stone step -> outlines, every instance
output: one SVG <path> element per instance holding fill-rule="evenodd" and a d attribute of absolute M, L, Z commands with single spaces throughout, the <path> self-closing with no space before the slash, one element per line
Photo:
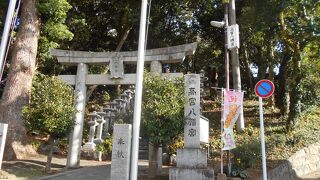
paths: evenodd
<path fill-rule="evenodd" d="M 148 150 L 140 150 L 139 148 L 139 160 L 148 160 L 148 155 L 149 157 L 148 153 Z"/>
<path fill-rule="evenodd" d="M 142 160 L 148 160 L 149 143 L 146 139 L 145 139 L 140 139 L 139 144 L 139 159 Z"/>

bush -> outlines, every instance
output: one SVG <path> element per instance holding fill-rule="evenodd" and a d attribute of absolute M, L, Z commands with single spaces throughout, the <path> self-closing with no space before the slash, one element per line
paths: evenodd
<path fill-rule="evenodd" d="M 64 137 L 70 131 L 73 126 L 74 122 L 73 117 L 75 110 L 73 103 L 73 91 L 71 87 L 66 84 L 56 77 L 51 77 L 41 74 L 37 74 L 33 80 L 31 96 L 31 100 L 29 104 L 23 108 L 23 117 L 24 117 L 27 129 L 31 131 L 37 131 L 41 135 L 48 135 L 52 136 L 56 138 Z"/>
<path fill-rule="evenodd" d="M 172 142 L 173 139 L 177 138 L 178 135 L 182 133 L 184 125 L 184 88 L 182 79 L 175 80 L 175 81 L 164 78 L 157 75 L 153 75 L 149 73 L 145 73 L 144 81 L 143 104 L 142 116 L 143 120 L 143 128 L 151 143 L 155 145 L 164 145 Z"/>
<path fill-rule="evenodd" d="M 173 142 L 167 145 L 167 151 L 169 155 L 176 154 L 177 150 L 178 149 L 184 148 L 183 147 L 184 145 L 184 141 L 183 136 L 180 136 L 174 140 L 173 141 Z"/>
<path fill-rule="evenodd" d="M 107 136 L 105 140 L 102 141 L 102 143 L 96 145 L 97 152 L 98 151 L 99 151 L 106 155 L 110 154 L 112 151 L 112 136 Z"/>
<path fill-rule="evenodd" d="M 254 167 L 260 160 L 261 162 L 261 147 L 260 140 L 257 138 L 247 138 L 249 139 L 245 142 L 244 142 L 239 146 L 238 147 L 230 151 L 234 154 L 235 157 L 234 157 L 239 165 L 239 167 L 246 168 Z"/>

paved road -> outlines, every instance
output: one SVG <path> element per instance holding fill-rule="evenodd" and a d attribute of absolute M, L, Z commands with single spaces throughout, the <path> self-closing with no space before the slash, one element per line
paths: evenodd
<path fill-rule="evenodd" d="M 110 162 L 105 165 L 92 166 L 69 170 L 53 175 L 39 178 L 38 180 L 110 180 L 110 174 L 111 166 Z M 146 170 L 147 170 L 148 162 L 146 161 L 139 161 L 139 174 L 141 174 L 141 173 L 145 174 Z"/>
<path fill-rule="evenodd" d="M 92 166 L 71 170 L 70 170 L 57 174 L 40 178 L 40 179 L 37 180 L 110 180 L 110 172 L 111 166 L 112 165 L 108 164 L 106 165 Z M 316 171 L 318 172 L 313 172 L 301 178 L 301 179 L 310 180 L 320 180 L 320 171 Z M 145 162 L 139 162 L 139 170 L 142 171 L 146 171 L 146 166 Z M 255 179 L 257 178 L 252 178 Z"/>
<path fill-rule="evenodd" d="M 72 170 L 68 170 L 64 172 L 53 175 L 40 178 L 39 180 L 84 180 L 110 180 L 110 164 L 106 165 L 94 166 L 82 168 Z"/>

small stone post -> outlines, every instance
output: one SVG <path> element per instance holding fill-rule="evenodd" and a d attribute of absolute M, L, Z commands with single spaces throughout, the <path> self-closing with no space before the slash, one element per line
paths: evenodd
<path fill-rule="evenodd" d="M 0 123 L 0 169 L 1 171 L 2 162 L 4 151 L 5 144 L 7 132 L 8 124 L 6 124 Z"/>
<path fill-rule="evenodd" d="M 130 166 L 131 141 L 132 135 L 132 125 L 128 124 L 115 124 L 114 127 L 113 142 L 112 151 L 112 155 L 111 172 L 110 179 L 115 180 L 129 180 Z"/>

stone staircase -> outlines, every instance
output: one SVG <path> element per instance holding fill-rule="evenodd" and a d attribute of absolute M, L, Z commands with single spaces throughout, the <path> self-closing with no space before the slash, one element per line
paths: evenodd
<path fill-rule="evenodd" d="M 138 159 L 141 160 L 146 160 L 150 159 L 148 158 L 149 152 L 148 154 L 149 149 L 148 151 L 149 147 L 148 147 L 149 145 L 148 140 L 146 138 L 142 138 L 141 140 L 140 138 L 139 145 L 139 152 Z"/>

